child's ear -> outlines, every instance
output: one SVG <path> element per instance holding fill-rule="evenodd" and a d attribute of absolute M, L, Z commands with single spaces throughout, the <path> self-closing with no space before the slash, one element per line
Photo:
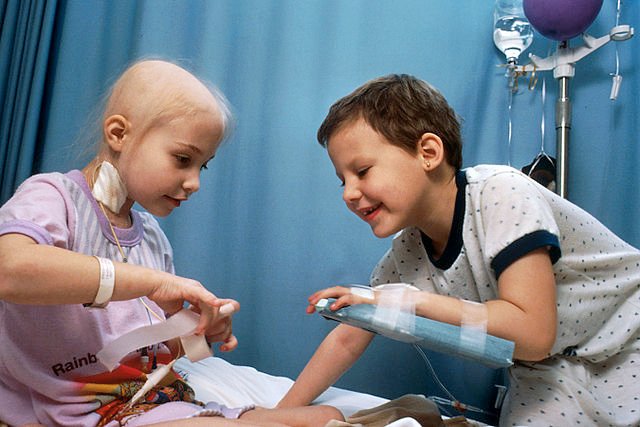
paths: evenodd
<path fill-rule="evenodd" d="M 425 171 L 430 171 L 434 169 L 444 161 L 445 155 L 443 142 L 436 134 L 430 133 L 424 133 L 421 137 L 418 143 L 418 153 L 422 160 Z"/>
<path fill-rule="evenodd" d="M 114 152 L 121 152 L 125 138 L 130 130 L 130 124 L 124 116 L 120 115 L 113 115 L 106 118 L 103 125 L 103 131 L 105 140 Z"/>

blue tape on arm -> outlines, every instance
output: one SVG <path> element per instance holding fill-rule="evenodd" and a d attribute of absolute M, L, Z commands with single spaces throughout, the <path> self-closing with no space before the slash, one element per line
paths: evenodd
<path fill-rule="evenodd" d="M 499 368 L 511 366 L 515 344 L 511 341 L 486 334 L 486 342 L 483 348 L 470 344 L 466 341 L 461 339 L 461 327 L 417 316 L 415 320 L 415 329 L 413 333 L 397 328 L 390 329 L 374 323 L 374 315 L 376 311 L 376 305 L 362 304 L 344 307 L 336 311 L 332 311 L 328 308 L 334 300 L 330 299 L 324 308 L 319 308 L 318 313 L 328 319 L 358 327 L 402 342 L 415 343 L 428 349 L 448 354 L 452 354 L 462 358 L 479 362 L 491 368 Z"/>

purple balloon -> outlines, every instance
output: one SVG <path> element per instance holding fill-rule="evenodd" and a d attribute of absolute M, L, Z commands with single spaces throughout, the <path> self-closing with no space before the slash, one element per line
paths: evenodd
<path fill-rule="evenodd" d="M 539 33 L 548 38 L 560 41 L 568 40 L 584 32 L 596 18 L 603 4 L 603 0 L 523 0 L 523 7 L 525 15 L 531 24 Z"/>

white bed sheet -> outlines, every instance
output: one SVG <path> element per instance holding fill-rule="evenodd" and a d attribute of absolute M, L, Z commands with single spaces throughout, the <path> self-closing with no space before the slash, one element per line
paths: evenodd
<path fill-rule="evenodd" d="M 212 357 L 193 363 L 183 357 L 177 361 L 174 367 L 185 379 L 196 393 L 196 398 L 201 401 L 215 401 L 230 407 L 238 407 L 252 404 L 267 408 L 273 408 L 289 389 L 293 383 L 292 379 L 285 377 L 269 375 L 247 366 L 237 366 L 217 357 Z M 388 399 L 368 394 L 332 387 L 317 399 L 314 403 L 334 406 L 341 410 L 346 417 L 361 409 L 371 408 L 386 403 Z"/>
<path fill-rule="evenodd" d="M 213 401 L 223 404 L 229 407 L 238 407 L 248 405 L 254 405 L 267 408 L 273 408 L 293 384 L 293 380 L 287 377 L 275 376 L 261 372 L 251 367 L 234 365 L 218 357 L 212 357 L 193 363 L 183 357 L 177 361 L 174 367 L 194 390 L 197 399 L 204 402 Z M 315 404 L 324 404 L 336 407 L 347 417 L 360 410 L 378 406 L 388 401 L 387 399 L 369 394 L 357 392 L 335 387 L 331 387 L 314 401 Z M 410 418 L 403 418 L 388 425 L 388 427 L 421 427 L 418 422 Z"/>

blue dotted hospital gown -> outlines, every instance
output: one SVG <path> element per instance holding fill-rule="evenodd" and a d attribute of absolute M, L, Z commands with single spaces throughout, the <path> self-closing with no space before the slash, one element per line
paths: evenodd
<path fill-rule="evenodd" d="M 498 295 L 497 278 L 512 262 L 536 248 L 548 247 L 554 270 L 557 288 L 558 329 L 556 341 L 548 358 L 535 363 L 517 361 L 510 369 L 510 387 L 500 418 L 500 425 L 555 426 L 640 426 L 640 273 L 640 251 L 626 243 L 583 210 L 539 185 L 519 171 L 508 167 L 483 165 L 461 171 L 456 178 L 458 194 L 450 239 L 441 257 L 434 260 L 430 255 L 430 240 L 416 228 L 405 229 L 394 237 L 392 246 L 372 272 L 371 285 L 401 282 L 412 284 L 423 290 L 479 302 L 496 299 Z"/>

